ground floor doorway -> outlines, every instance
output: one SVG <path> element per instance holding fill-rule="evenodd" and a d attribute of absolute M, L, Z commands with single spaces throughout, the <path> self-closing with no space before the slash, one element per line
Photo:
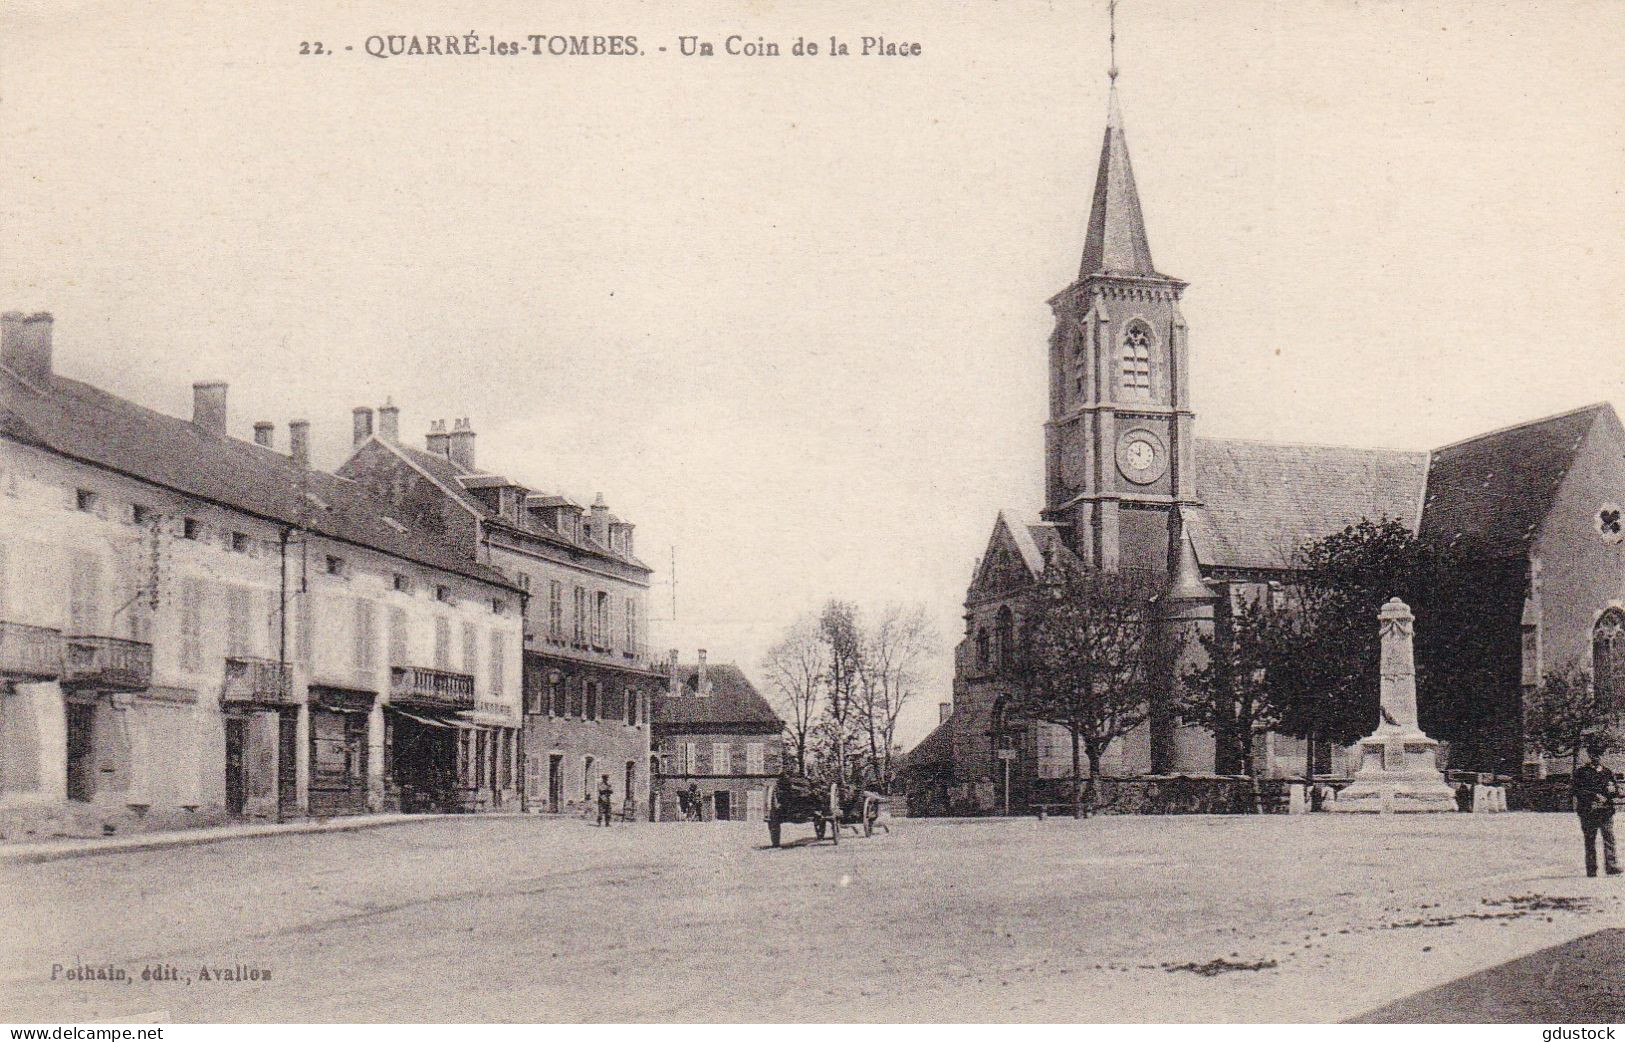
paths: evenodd
<path fill-rule="evenodd" d="M 241 717 L 228 717 L 225 721 L 225 799 L 227 815 L 233 817 L 242 817 L 245 811 L 248 786 L 247 775 L 247 720 Z"/>
<path fill-rule="evenodd" d="M 731 792 L 720 790 L 715 792 L 713 798 L 714 820 L 721 821 L 731 820 Z"/>
<path fill-rule="evenodd" d="M 297 710 L 282 710 L 278 715 L 278 756 L 277 765 L 278 793 L 278 812 L 280 820 L 290 820 L 299 814 L 298 792 L 298 765 L 297 761 L 298 739 L 298 721 Z"/>
<path fill-rule="evenodd" d="M 312 703 L 309 710 L 310 730 L 309 809 L 313 817 L 363 813 L 367 810 L 368 772 L 368 722 L 372 697 L 371 693 L 313 689 L 320 701 Z"/>
<path fill-rule="evenodd" d="M 391 713 L 389 736 L 391 782 L 399 795 L 401 810 L 408 813 L 450 813 L 459 809 L 458 778 L 459 728 L 431 716 L 396 711 Z"/>
<path fill-rule="evenodd" d="M 564 758 L 562 754 L 551 754 L 549 758 L 548 777 L 548 812 L 556 814 L 561 812 L 563 801 L 564 771 L 563 764 Z"/>
<path fill-rule="evenodd" d="M 93 799 L 95 792 L 95 703 L 68 702 L 66 706 L 66 796 L 70 801 L 88 802 Z"/>

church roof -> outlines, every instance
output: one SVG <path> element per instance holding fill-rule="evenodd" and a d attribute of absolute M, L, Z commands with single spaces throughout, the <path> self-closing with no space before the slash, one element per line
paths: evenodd
<path fill-rule="evenodd" d="M 1322 537 L 1364 519 L 1396 518 L 1416 527 L 1427 477 L 1428 454 L 1424 452 L 1283 444 L 1238 440 L 1196 438 L 1196 491 L 1204 506 L 1186 512 L 1188 529 L 1200 562 L 1207 567 L 1258 569 L 1290 568 L 1293 551 L 1304 542 Z"/>
<path fill-rule="evenodd" d="M 1612 415 L 1611 405 L 1601 403 L 1492 432 L 1434 450 L 1428 477 L 1423 532 L 1447 538 L 1471 537 L 1485 540 L 1496 551 L 1522 554 L 1537 534 L 1580 448 L 1600 415 Z"/>
<path fill-rule="evenodd" d="M 1114 85 L 1110 95 L 1108 119 L 1103 142 L 1080 270 L 1080 278 L 1102 273 L 1145 275 L 1157 275 L 1151 257 L 1140 203 L 1124 134 L 1116 90 Z"/>

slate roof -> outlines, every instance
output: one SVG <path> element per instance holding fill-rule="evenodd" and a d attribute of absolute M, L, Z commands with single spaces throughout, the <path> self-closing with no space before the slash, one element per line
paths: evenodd
<path fill-rule="evenodd" d="M 402 444 L 375 439 L 378 443 L 397 453 L 427 473 L 460 503 L 477 516 L 534 534 L 550 541 L 648 570 L 649 566 L 635 556 L 611 549 L 584 535 L 578 540 L 549 526 L 536 522 L 520 523 L 493 510 L 469 491 L 469 487 L 497 487 L 510 483 L 506 478 L 466 468 L 447 457 Z M 549 496 L 536 505 L 569 505 L 579 507 L 573 500 L 563 496 Z M 527 507 L 535 502 L 537 494 L 533 493 L 526 498 Z"/>
<path fill-rule="evenodd" d="M 941 722 L 938 726 L 904 755 L 902 767 L 908 770 L 918 770 L 940 765 L 951 765 L 953 761 L 953 721 L 951 717 Z"/>
<path fill-rule="evenodd" d="M 1427 477 L 1428 454 L 1424 452 L 1280 444 L 1240 440 L 1198 438 L 1195 443 L 1197 493 L 1204 506 L 1186 512 L 1187 527 L 1202 566 L 1244 569 L 1280 569 L 1290 567 L 1292 552 L 1304 542 L 1330 534 L 1362 519 L 1395 518 L 1416 527 Z"/>
<path fill-rule="evenodd" d="M 1577 452 L 1600 416 L 1613 413 L 1605 402 L 1478 436 L 1437 449 L 1432 454 L 1423 521 L 1423 533 L 1449 538 L 1465 536 L 1483 539 L 1497 553 L 1520 554 L 1526 551 L 1552 507 L 1559 488 L 1575 460 Z"/>
<path fill-rule="evenodd" d="M 6 393 L 0 409 L 0 435 L 280 524 L 304 526 L 319 535 L 516 591 L 506 578 L 448 545 L 386 521 L 390 508 L 347 479 L 322 471 L 297 466 L 290 457 L 249 441 L 210 435 L 186 420 L 162 414 L 81 382 L 54 374 L 43 388 L 30 389 L 1 369 L 0 386 Z M 301 508 L 301 481 L 310 497 Z"/>
<path fill-rule="evenodd" d="M 711 692 L 703 696 L 697 695 L 698 665 L 679 665 L 682 695 L 675 697 L 664 691 L 657 698 L 654 721 L 656 727 L 680 728 L 686 725 L 705 725 L 711 727 L 733 724 L 767 725 L 777 730 L 784 726 L 781 719 L 738 667 L 724 663 L 707 664 L 707 678 Z"/>
<path fill-rule="evenodd" d="M 1097 273 L 1156 275 L 1149 248 L 1143 216 L 1124 134 L 1116 90 L 1114 85 L 1110 93 L 1108 120 L 1103 141 L 1080 269 L 1080 278 Z"/>

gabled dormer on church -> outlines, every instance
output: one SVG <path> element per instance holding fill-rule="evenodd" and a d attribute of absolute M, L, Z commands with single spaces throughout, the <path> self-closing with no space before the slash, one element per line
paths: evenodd
<path fill-rule="evenodd" d="M 1179 506 L 1196 503 L 1185 324 L 1177 304 L 1186 284 L 1156 271 L 1152 258 L 1114 81 L 1078 279 L 1050 300 L 1056 323 L 1050 346 L 1050 415 L 1046 428 L 1046 519 L 1063 527 L 1068 545 L 1082 559 L 1102 569 L 1141 568 L 1166 574 L 1181 544 Z"/>

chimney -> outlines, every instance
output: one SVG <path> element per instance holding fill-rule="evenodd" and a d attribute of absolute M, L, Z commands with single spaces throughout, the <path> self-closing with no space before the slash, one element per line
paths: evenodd
<path fill-rule="evenodd" d="M 953 707 L 951 702 L 941 702 L 939 705 L 939 724 L 947 721 L 952 714 Z"/>
<path fill-rule="evenodd" d="M 696 685 L 698 695 L 705 696 L 710 693 L 707 672 L 707 653 L 705 649 L 699 649 Z"/>
<path fill-rule="evenodd" d="M 476 470 L 475 457 L 475 433 L 471 427 L 470 420 L 465 417 L 456 421 L 453 429 L 448 438 L 448 457 L 456 464 L 470 471 Z"/>
<path fill-rule="evenodd" d="M 223 438 L 226 434 L 227 410 L 227 383 L 212 381 L 193 383 L 194 402 L 192 424 L 201 431 L 214 437 Z"/>
<path fill-rule="evenodd" d="M 290 456 L 296 464 L 302 467 L 309 467 L 309 422 L 305 420 L 294 420 L 289 422 L 290 448 Z"/>
<path fill-rule="evenodd" d="M 7 312 L 0 316 L 0 363 L 35 387 L 43 389 L 50 381 L 52 373 L 52 336 L 53 320 L 50 313 L 42 312 L 28 315 L 18 312 Z"/>
<path fill-rule="evenodd" d="M 353 447 L 358 447 L 373 434 L 373 409 L 363 406 L 353 408 Z"/>
<path fill-rule="evenodd" d="M 610 546 L 609 525 L 609 510 L 601 492 L 597 495 L 591 509 L 591 516 L 589 534 L 592 539 L 606 547 Z"/>
<path fill-rule="evenodd" d="M 273 448 L 273 440 L 274 424 L 268 421 L 257 421 L 253 427 L 255 444 L 269 448 Z"/>
<path fill-rule="evenodd" d="M 393 444 L 399 443 L 399 409 L 387 398 L 385 404 L 378 409 L 378 435 L 381 440 Z"/>
<path fill-rule="evenodd" d="M 443 457 L 448 456 L 449 436 L 446 430 L 446 420 L 433 420 L 426 438 L 426 451 L 431 454 Z"/>
<path fill-rule="evenodd" d="M 677 649 L 669 649 L 669 693 L 673 698 L 681 695 L 681 682 L 679 672 L 679 653 Z"/>

